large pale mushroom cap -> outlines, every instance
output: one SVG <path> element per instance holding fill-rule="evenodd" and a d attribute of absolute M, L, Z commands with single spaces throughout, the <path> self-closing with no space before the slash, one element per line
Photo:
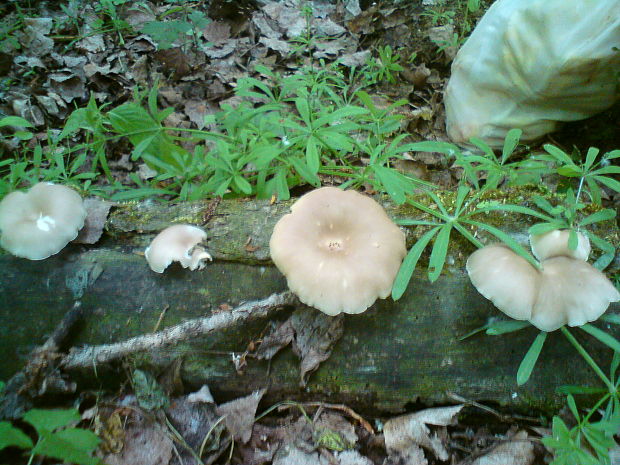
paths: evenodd
<path fill-rule="evenodd" d="M 509 316 L 518 320 L 526 320 L 530 318 L 533 306 L 538 293 L 539 279 L 539 273 L 528 261 L 516 254 L 507 246 L 500 244 L 493 244 L 482 248 L 473 253 L 467 260 L 466 267 L 469 276 L 474 286 L 484 297 L 493 302 L 496 307 Z"/>
<path fill-rule="evenodd" d="M 541 275 L 538 297 L 532 311 L 531 324 L 544 331 L 553 331 L 566 324 L 570 326 L 579 326 L 597 319 L 606 311 L 611 302 L 620 301 L 620 293 L 604 274 L 586 262 L 581 260 L 567 257 L 553 257 L 542 262 L 543 268 Z"/>
<path fill-rule="evenodd" d="M 206 260 L 212 260 L 211 255 L 198 244 L 205 240 L 207 236 L 206 232 L 196 226 L 188 225 L 173 225 L 160 232 L 152 241 L 145 251 L 145 256 L 149 265 L 154 272 L 161 273 L 174 261 L 180 262 L 183 267 L 192 270 L 200 269 L 204 268 Z"/>
<path fill-rule="evenodd" d="M 332 187 L 325 187 L 313 191 L 300 198 L 291 208 L 292 212 L 281 218 L 274 228 L 270 243 L 271 257 L 278 268 L 287 278 L 289 288 L 306 304 L 314 307 L 330 315 L 344 313 L 360 313 L 367 309 L 378 297 L 385 298 L 390 295 L 393 282 L 406 252 L 404 233 L 389 219 L 381 206 L 372 199 L 354 191 L 345 191 Z"/>
<path fill-rule="evenodd" d="M 537 270 L 531 264 L 504 245 L 494 244 L 479 249 L 470 256 L 467 262 L 467 270 L 472 283 L 482 295 L 493 302 L 497 308 L 511 317 L 520 320 L 527 320 L 542 331 L 553 331 L 566 324 L 570 326 L 578 326 L 597 319 L 605 312 L 611 302 L 620 301 L 620 294 L 605 275 L 580 258 L 561 256 L 546 259 L 542 261 L 542 271 Z"/>
<path fill-rule="evenodd" d="M 57 253 L 71 241 L 77 237 L 79 231 L 83 226 L 86 214 L 82 199 L 79 194 L 72 189 L 64 186 L 43 182 L 35 185 L 26 193 L 17 191 L 9 194 L 0 202 L 0 245 L 14 255 L 33 260 L 41 260 Z"/>
<path fill-rule="evenodd" d="M 530 236 L 530 243 L 531 249 L 535 257 L 540 261 L 557 256 L 562 256 L 571 257 L 580 260 L 587 261 L 591 248 L 590 242 L 588 237 L 577 231 L 578 244 L 576 250 L 571 250 L 568 245 L 570 230 L 554 230 L 543 234 Z"/>

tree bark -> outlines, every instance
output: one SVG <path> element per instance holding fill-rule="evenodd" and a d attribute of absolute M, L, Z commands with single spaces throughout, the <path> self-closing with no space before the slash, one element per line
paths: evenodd
<path fill-rule="evenodd" d="M 160 370 L 180 356 L 183 360 L 182 376 L 189 389 L 207 383 L 214 394 L 224 400 L 268 386 L 267 400 L 292 399 L 343 402 L 362 411 L 397 411 L 418 400 L 426 404 L 451 402 L 451 393 L 476 401 L 489 401 L 519 409 L 541 408 L 549 411 L 559 404 L 555 389 L 562 384 L 598 385 L 596 377 L 558 331 L 549 336 L 531 380 L 524 386 L 516 386 L 516 369 L 537 333 L 535 327 L 497 337 L 480 334 L 461 341 L 460 337 L 501 314 L 472 287 L 463 268 L 464 260 L 475 248 L 454 233 L 448 256 L 449 264 L 440 279 L 430 285 L 422 262 L 400 301 L 380 300 L 364 314 L 346 316 L 344 335 L 327 361 L 310 377 L 306 388 L 299 389 L 299 361 L 288 348 L 270 362 L 254 360 L 249 353 L 241 373 L 237 372 L 232 361 L 264 336 L 274 321 L 283 321 L 289 312 L 280 312 L 267 318 L 241 320 L 234 326 L 170 346 L 163 346 L 132 357 L 133 363 Z M 95 246 L 73 245 L 54 257 L 35 262 L 0 254 L 0 349 L 6 358 L 0 367 L 0 379 L 6 379 L 19 370 L 30 350 L 43 341 L 77 300 L 81 301 L 86 321 L 76 329 L 72 343 L 77 346 L 115 343 L 153 331 L 165 310 L 160 330 L 188 320 L 226 312 L 245 301 L 258 300 L 286 290 L 286 281 L 269 262 L 268 240 L 275 222 L 289 210 L 290 202 L 274 204 L 264 201 L 225 200 L 220 203 L 211 218 L 208 202 L 167 205 L 143 203 L 118 206 L 109 217 L 103 239 Z M 155 233 L 172 223 L 203 224 L 209 235 L 207 247 L 216 260 L 204 270 L 191 272 L 174 265 L 160 275 L 150 271 L 141 253 Z M 116 382 L 119 364 L 97 364 L 68 371 L 77 379 L 87 383 Z M 523 241 L 529 223 L 525 217 L 491 213 L 483 218 Z M 571 330 L 606 370 L 613 353 L 577 329 Z M 386 205 L 389 215 L 399 218 L 421 218 L 420 212 L 409 207 Z M 618 246 L 618 228 L 611 222 L 596 231 Z M 408 247 L 425 231 L 412 229 L 408 231 Z M 510 202 L 524 202 L 524 192 L 509 192 L 495 196 L 518 196 Z M 616 327 L 604 328 L 619 337 Z M 614 304 L 608 312 L 618 312 L 619 306 Z"/>

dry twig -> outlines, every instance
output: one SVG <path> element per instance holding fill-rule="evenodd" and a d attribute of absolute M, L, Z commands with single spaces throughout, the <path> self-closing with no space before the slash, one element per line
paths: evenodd
<path fill-rule="evenodd" d="M 88 346 L 72 349 L 61 361 L 60 366 L 65 369 L 87 368 L 97 364 L 110 362 L 137 352 L 154 349 L 192 338 L 205 335 L 214 331 L 234 326 L 237 322 L 257 318 L 265 317 L 282 307 L 293 305 L 297 302 L 296 296 L 289 291 L 278 294 L 273 294 L 265 299 L 257 301 L 247 302 L 228 312 L 220 312 L 207 317 L 190 320 L 155 333 L 138 336 L 121 342 L 96 346 Z"/>

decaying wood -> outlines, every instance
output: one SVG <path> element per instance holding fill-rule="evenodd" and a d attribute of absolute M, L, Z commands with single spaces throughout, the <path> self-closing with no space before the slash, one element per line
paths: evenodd
<path fill-rule="evenodd" d="M 95 346 L 88 346 L 71 349 L 70 353 L 60 360 L 60 366 L 64 369 L 86 368 L 111 361 L 146 350 L 155 350 L 167 345 L 176 344 L 189 339 L 207 335 L 211 332 L 231 327 L 241 321 L 247 322 L 248 320 L 268 317 L 277 310 L 294 304 L 298 299 L 290 292 L 285 292 L 278 294 L 273 294 L 265 299 L 258 301 L 247 302 L 230 311 L 222 311 L 207 317 L 193 319 L 170 327 L 158 332 L 139 336 L 120 342 Z"/>
<path fill-rule="evenodd" d="M 534 327 L 500 337 L 478 335 L 462 341 L 458 338 L 501 314 L 472 287 L 462 265 L 474 247 L 455 236 L 449 251 L 447 269 L 435 283 L 429 284 L 423 265 L 414 275 L 405 295 L 397 302 L 383 299 L 362 315 L 346 315 L 343 338 L 337 343 L 330 357 L 309 378 L 307 388 L 299 389 L 299 361 L 288 348 L 270 361 L 252 359 L 252 349 L 275 321 L 287 318 L 287 310 L 247 321 L 132 357 L 133 362 L 156 371 L 181 357 L 183 379 L 189 388 L 208 384 L 214 395 L 229 399 L 268 386 L 265 400 L 326 400 L 345 403 L 358 410 L 400 410 L 410 402 L 449 403 L 455 394 L 477 402 L 489 401 L 522 409 L 533 407 L 554 408 L 560 400 L 554 389 L 563 384 L 597 385 L 596 379 L 560 333 L 549 335 L 533 377 L 525 386 L 517 387 L 515 379 L 517 367 L 537 333 Z M 271 205 L 268 201 L 223 200 L 212 213 L 209 202 L 169 205 L 142 203 L 117 207 L 107 222 L 105 235 L 97 246 L 72 246 L 50 259 L 34 262 L 0 254 L 0 349 L 6 358 L 0 366 L 0 379 L 7 379 L 22 367 L 30 350 L 45 339 L 76 300 L 80 302 L 87 316 L 76 332 L 73 346 L 112 344 L 151 332 L 167 307 L 161 326 L 165 332 L 191 318 L 210 318 L 247 302 L 286 291 L 286 280 L 269 262 L 268 239 L 274 224 L 289 208 L 290 202 Z M 182 222 L 204 226 L 209 235 L 207 247 L 216 260 L 201 271 L 190 272 L 173 265 L 162 275 L 151 272 L 143 258 L 143 249 L 156 232 L 170 224 Z M 92 364 L 92 353 L 87 368 L 64 369 L 78 380 L 98 386 L 118 381 L 115 365 Z M 525 243 L 528 219 L 495 212 L 483 218 Z M 572 331 L 604 368 L 611 359 L 611 351 L 577 329 Z M 399 218 L 421 218 L 413 207 L 386 205 L 390 215 Z M 597 233 L 619 246 L 618 229 L 612 222 L 598 227 Z M 243 354 L 247 363 L 239 373 L 232 360 Z M 408 229 L 408 247 L 424 230 Z M 527 202 L 520 193 L 513 203 Z M 615 326 L 609 328 L 613 335 L 620 336 Z M 484 233 L 473 230 L 484 241 Z M 608 312 L 620 310 L 615 304 Z"/>

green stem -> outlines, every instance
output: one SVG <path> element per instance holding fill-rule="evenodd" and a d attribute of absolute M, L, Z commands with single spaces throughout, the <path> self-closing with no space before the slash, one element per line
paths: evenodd
<path fill-rule="evenodd" d="M 560 329 L 565 336 L 574 347 L 595 372 L 599 377 L 606 385 L 610 392 L 615 392 L 615 388 L 613 384 L 596 363 L 589 354 L 579 343 L 575 338 L 568 330 L 564 325 Z"/>

